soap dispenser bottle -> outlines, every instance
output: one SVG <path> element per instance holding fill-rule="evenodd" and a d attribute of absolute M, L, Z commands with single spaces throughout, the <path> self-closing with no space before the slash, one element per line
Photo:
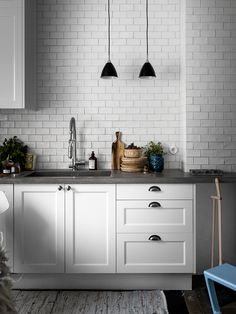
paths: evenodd
<path fill-rule="evenodd" d="M 89 159 L 89 170 L 97 170 L 97 157 L 96 159 L 95 154 L 93 150 Z"/>

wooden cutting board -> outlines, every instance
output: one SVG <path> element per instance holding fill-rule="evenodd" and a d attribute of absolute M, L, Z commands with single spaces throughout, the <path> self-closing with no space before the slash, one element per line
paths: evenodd
<path fill-rule="evenodd" d="M 121 160 L 121 159 L 124 155 L 124 144 L 121 140 L 121 132 L 116 132 L 116 142 L 115 140 L 112 144 L 112 169 L 115 170 L 120 170 Z"/>

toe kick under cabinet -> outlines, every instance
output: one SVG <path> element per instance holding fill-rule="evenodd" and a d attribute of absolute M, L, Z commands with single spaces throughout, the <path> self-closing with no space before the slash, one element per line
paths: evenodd
<path fill-rule="evenodd" d="M 121 184 L 117 186 L 117 273 L 190 273 L 194 272 L 194 204 L 194 185 L 188 184 L 162 184 L 158 185 L 146 184 L 141 184 L 131 185 Z"/>

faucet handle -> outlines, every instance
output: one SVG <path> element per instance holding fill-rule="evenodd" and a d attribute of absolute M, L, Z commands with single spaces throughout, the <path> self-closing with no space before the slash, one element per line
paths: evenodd
<path fill-rule="evenodd" d="M 86 164 L 85 160 L 81 160 L 76 162 L 75 161 L 74 167 L 71 163 L 69 166 L 69 168 L 71 168 L 73 170 L 78 170 L 79 166 L 85 166 Z"/>
<path fill-rule="evenodd" d="M 85 160 L 80 160 L 75 162 L 75 166 L 82 166 L 86 164 Z"/>

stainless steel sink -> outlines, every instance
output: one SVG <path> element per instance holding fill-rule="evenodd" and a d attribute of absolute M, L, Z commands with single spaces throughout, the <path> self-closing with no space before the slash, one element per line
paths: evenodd
<path fill-rule="evenodd" d="M 39 171 L 35 171 L 25 176 L 30 177 L 101 177 L 106 177 L 111 176 L 111 171 L 109 170 L 80 170 L 76 171 L 68 170 L 52 170 L 54 171 L 46 170 L 43 170 Z"/>

